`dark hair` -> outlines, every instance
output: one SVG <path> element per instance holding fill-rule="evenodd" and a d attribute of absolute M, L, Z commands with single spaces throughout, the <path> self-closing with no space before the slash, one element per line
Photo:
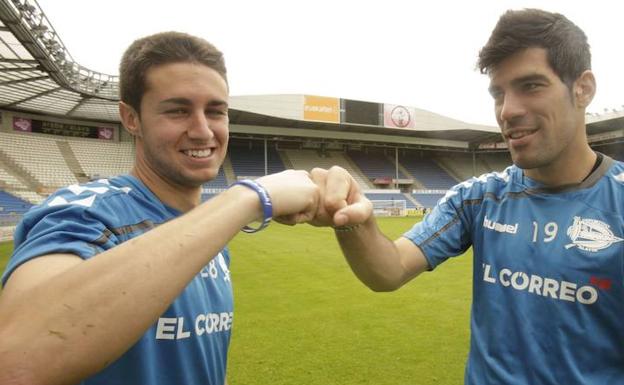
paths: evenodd
<path fill-rule="evenodd" d="M 127 49 L 123 55 L 120 65 L 120 71 L 119 85 L 121 101 L 133 107 L 136 111 L 140 113 L 140 103 L 146 87 L 145 81 L 147 71 L 152 67 L 165 64 L 183 62 L 190 62 L 205 65 L 213 69 L 227 81 L 226 70 L 223 54 L 213 45 L 202 38 L 179 32 L 164 32 L 144 37 L 134 41 Z"/>
<path fill-rule="evenodd" d="M 509 10 L 501 16 L 487 43 L 480 51 L 477 66 L 483 74 L 490 73 L 498 64 L 511 55 L 523 49 L 532 48 L 543 48 L 547 50 L 547 57 L 549 64 L 562 81 L 570 88 L 575 80 L 586 70 L 591 69 L 591 58 L 590 47 L 584 32 L 562 14 L 548 12 L 537 9 L 525 9 L 523 10 Z"/>

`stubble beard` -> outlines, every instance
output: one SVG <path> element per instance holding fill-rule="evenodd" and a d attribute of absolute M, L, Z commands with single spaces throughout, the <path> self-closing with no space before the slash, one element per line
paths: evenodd
<path fill-rule="evenodd" d="M 191 177 L 184 169 L 172 160 L 163 159 L 151 151 L 146 147 L 144 151 L 147 162 L 152 165 L 155 171 L 161 178 L 169 183 L 189 188 L 197 188 L 208 182 L 216 177 L 216 175 L 208 178 L 204 178 L 200 179 Z M 156 152 L 162 153 L 166 153 L 166 149 L 157 149 Z"/>

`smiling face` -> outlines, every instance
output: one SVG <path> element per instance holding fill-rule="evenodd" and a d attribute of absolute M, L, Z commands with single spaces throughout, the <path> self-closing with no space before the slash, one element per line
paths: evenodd
<path fill-rule="evenodd" d="M 214 70 L 204 65 L 191 63 L 173 63 L 153 67 L 148 70 L 146 77 L 146 90 L 141 100 L 140 109 L 140 116 L 131 107 L 122 104 L 120 109 L 125 126 L 136 136 L 137 144 L 136 162 L 134 172 L 143 180 L 160 181 L 177 188 L 198 188 L 204 183 L 215 178 L 225 157 L 228 143 L 228 88 L 224 79 Z"/>
<path fill-rule="evenodd" d="M 548 170 L 552 171 L 573 165 L 578 152 L 585 150 L 586 142 L 584 119 L 584 106 L 579 105 L 573 93 L 552 69 L 548 63 L 546 50 L 541 48 L 529 48 L 517 52 L 503 60 L 490 73 L 490 92 L 495 102 L 496 119 L 510 151 L 513 162 L 530 176 Z M 576 90 L 576 82 L 571 89 Z"/>

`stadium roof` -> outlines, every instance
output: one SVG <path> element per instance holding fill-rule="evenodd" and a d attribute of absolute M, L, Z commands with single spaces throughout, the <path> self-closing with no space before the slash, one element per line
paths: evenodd
<path fill-rule="evenodd" d="M 0 108 L 9 110 L 34 112 L 69 118 L 111 122 L 119 122 L 117 105 L 118 97 L 118 77 L 93 71 L 75 62 L 50 22 L 36 2 L 25 0 L 0 0 Z M 473 147 L 477 144 L 500 141 L 500 135 L 495 127 L 469 124 L 416 108 L 416 116 L 421 124 L 417 129 L 408 130 L 366 125 L 309 121 L 286 114 L 275 113 L 273 109 L 262 108 L 263 102 L 266 98 L 284 97 L 294 99 L 304 95 L 275 96 L 232 97 L 230 109 L 230 123 L 236 127 L 233 131 L 243 132 L 248 129 L 250 134 L 273 135 L 277 133 L 288 136 L 288 129 L 292 129 L 293 134 L 307 132 L 304 136 L 352 139 L 356 133 L 366 140 L 372 141 L 383 135 L 398 141 L 436 145 L 440 141 L 460 143 Z M 603 116 L 588 116 L 588 134 L 609 138 L 605 133 L 624 130 L 624 111 L 616 111 Z"/>
<path fill-rule="evenodd" d="M 74 61 L 45 15 L 35 3 L 16 0 L 0 0 L 0 106 L 7 109 L 32 111 L 69 117 L 107 121 L 119 121 L 116 103 L 118 78 L 86 69 Z"/>

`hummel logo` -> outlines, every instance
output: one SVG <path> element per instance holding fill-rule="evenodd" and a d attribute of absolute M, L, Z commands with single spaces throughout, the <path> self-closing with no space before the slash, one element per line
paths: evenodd
<path fill-rule="evenodd" d="M 489 229 L 499 232 L 503 233 L 516 234 L 518 229 L 518 223 L 512 225 L 500 223 L 491 220 L 486 217 L 488 216 L 486 216 L 483 223 L 483 227 Z"/>

